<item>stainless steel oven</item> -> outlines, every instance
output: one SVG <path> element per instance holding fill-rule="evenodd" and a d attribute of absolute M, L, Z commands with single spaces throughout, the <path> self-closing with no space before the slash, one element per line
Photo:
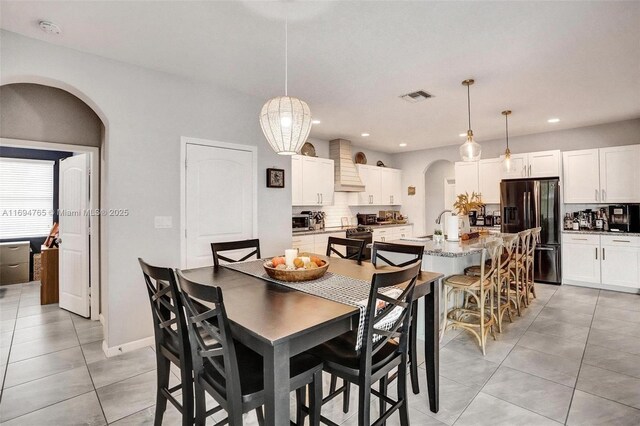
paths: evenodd
<path fill-rule="evenodd" d="M 347 238 L 354 239 L 365 240 L 365 247 L 364 254 L 362 260 L 371 260 L 371 249 L 366 247 L 368 245 L 372 243 L 372 238 L 373 232 L 371 228 L 367 227 L 360 226 L 356 228 L 347 229 L 346 234 Z M 358 249 L 347 247 L 347 255 L 350 256 L 355 255 Z"/>
<path fill-rule="evenodd" d="M 309 231 L 311 228 L 311 217 L 307 214 L 292 214 L 292 231 L 294 232 Z"/>

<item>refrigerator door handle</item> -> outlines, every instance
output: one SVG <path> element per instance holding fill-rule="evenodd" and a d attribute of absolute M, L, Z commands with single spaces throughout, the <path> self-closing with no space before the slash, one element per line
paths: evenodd
<path fill-rule="evenodd" d="M 540 181 L 535 181 L 534 184 L 534 203 L 535 227 L 540 227 L 540 215 L 541 213 L 540 208 L 541 190 L 541 186 Z"/>
<path fill-rule="evenodd" d="M 553 248 L 546 247 L 542 247 L 536 246 L 535 250 L 538 251 L 555 251 L 555 249 Z"/>

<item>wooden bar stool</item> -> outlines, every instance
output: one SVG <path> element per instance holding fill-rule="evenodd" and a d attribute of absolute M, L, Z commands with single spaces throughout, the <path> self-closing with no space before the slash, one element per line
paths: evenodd
<path fill-rule="evenodd" d="M 520 231 L 517 235 L 517 241 L 513 260 L 509 263 L 510 285 L 510 296 L 518 315 L 521 316 L 522 308 L 527 306 L 525 301 L 526 297 L 526 259 L 528 252 L 529 244 L 531 233 L 531 229 Z"/>
<path fill-rule="evenodd" d="M 480 277 L 465 275 L 452 275 L 444 279 L 444 303 L 446 315 L 442 335 L 449 329 L 461 328 L 470 332 L 476 337 L 484 355 L 486 355 L 486 338 L 490 331 L 495 339 L 494 325 L 496 325 L 496 317 L 494 313 L 494 297 L 495 281 L 499 271 L 498 267 L 503 245 L 502 239 L 497 239 L 487 243 L 482 253 L 480 266 L 481 270 Z M 473 302 L 461 307 L 454 307 L 447 311 L 447 305 L 449 296 L 461 293 Z M 486 266 L 487 259 L 491 261 L 491 267 Z"/>
<path fill-rule="evenodd" d="M 530 237 L 529 248 L 526 261 L 526 302 L 528 306 L 531 302 L 531 298 L 536 298 L 535 289 L 535 282 L 534 278 L 535 272 L 535 254 L 537 243 L 541 242 L 540 241 L 541 227 L 537 227 L 532 229 L 531 235 Z"/>

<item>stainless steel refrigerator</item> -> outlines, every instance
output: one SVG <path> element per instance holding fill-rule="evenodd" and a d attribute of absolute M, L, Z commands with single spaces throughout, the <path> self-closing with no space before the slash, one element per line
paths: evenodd
<path fill-rule="evenodd" d="M 502 180 L 501 188 L 502 233 L 516 233 L 526 229 L 537 227 L 542 227 L 540 239 L 536 247 L 534 279 L 537 281 L 555 284 L 561 284 L 561 252 L 560 248 L 562 219 L 560 213 L 559 181 L 556 177 L 549 179 L 532 179 Z"/>

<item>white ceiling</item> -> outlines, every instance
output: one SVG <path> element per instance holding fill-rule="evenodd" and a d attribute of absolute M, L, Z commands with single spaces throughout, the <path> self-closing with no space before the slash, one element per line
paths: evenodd
<path fill-rule="evenodd" d="M 269 2 L 63 2 L 1 1 L 1 28 L 35 38 L 107 57 L 232 88 L 265 100 L 284 93 L 284 15 L 289 14 L 289 94 L 307 101 L 314 117 L 323 121 L 312 129 L 312 137 L 327 139 L 340 137 L 389 153 L 462 143 L 467 126 L 466 89 L 459 83 L 470 76 L 477 80 L 472 89 L 472 127 L 478 141 L 504 137 L 504 121 L 499 112 L 508 108 L 514 111 L 510 119 L 511 136 L 549 131 L 640 117 L 640 2 L 290 2 L 285 4 Z M 398 96 L 421 88 L 436 96 L 422 103 L 409 104 Z M 36 26 L 39 19 L 52 20 L 63 28 L 63 34 L 55 37 L 44 33 Z M 546 123 L 551 116 L 562 119 L 557 125 Z M 362 131 L 372 135 L 362 139 Z"/>

